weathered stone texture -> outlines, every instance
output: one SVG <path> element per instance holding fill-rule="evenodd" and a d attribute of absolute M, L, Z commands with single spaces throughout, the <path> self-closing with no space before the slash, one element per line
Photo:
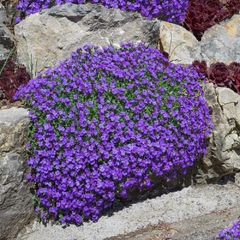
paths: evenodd
<path fill-rule="evenodd" d="M 240 96 L 231 90 L 226 88 L 214 87 L 212 83 L 208 83 L 208 84 L 204 86 L 205 97 L 210 109 L 212 113 L 212 120 L 214 127 L 213 131 L 209 138 L 209 141 L 207 149 L 207 154 L 203 158 L 199 164 L 199 172 L 197 176 L 197 182 L 202 183 L 206 182 L 211 183 L 215 183 L 219 181 L 222 177 L 226 175 L 235 173 L 240 170 L 240 121 L 239 117 L 240 107 Z"/>
<path fill-rule="evenodd" d="M 229 64 L 232 62 L 240 62 L 240 40 L 239 42 L 240 34 L 240 14 L 235 14 L 232 18 L 215 25 L 207 30 L 205 32 L 200 42 L 197 41 L 193 34 L 189 32 L 182 27 L 178 25 L 166 22 L 161 22 L 161 29 L 160 33 L 159 44 L 165 52 L 169 52 L 170 41 L 170 37 L 172 34 L 172 45 L 171 50 L 181 42 L 186 42 L 176 49 L 172 56 L 172 60 L 178 59 L 172 63 L 176 63 L 189 64 L 195 60 L 206 61 L 207 65 L 210 66 L 210 64 L 217 62 L 223 62 Z"/>
<path fill-rule="evenodd" d="M 4 24 L 2 23 L 6 22 L 7 18 L 6 11 L 5 7 L 3 6 L 1 2 L 0 3 L 0 24 Z"/>
<path fill-rule="evenodd" d="M 6 26 L 5 24 L 9 23 L 8 22 L 8 16 L 7 11 L 3 4 L 2 5 L 2 1 L 0 1 L 0 71 L 2 67 L 14 45 L 13 35 L 12 34 Z"/>
<path fill-rule="evenodd" d="M 133 12 L 124 12 L 117 9 L 108 9 L 100 4 L 80 4 L 78 5 L 69 3 L 64 5 L 54 7 L 35 14 L 30 16 L 15 26 L 15 33 L 18 46 L 17 50 L 20 63 L 24 64 L 29 71 L 32 57 L 33 68 L 33 72 L 41 72 L 56 65 L 59 61 L 69 57 L 71 52 L 84 45 L 89 44 L 99 46 L 105 46 L 111 44 L 119 46 L 121 42 L 142 42 L 153 47 L 157 47 L 160 24 L 159 20 L 149 20 L 142 17 L 139 13 Z"/>
<path fill-rule="evenodd" d="M 36 216 L 33 210 L 32 194 L 30 193 L 30 189 L 33 185 L 27 182 L 26 175 L 30 170 L 27 165 L 27 161 L 29 157 L 25 145 L 27 140 L 27 136 L 29 121 L 27 110 L 23 109 L 11 108 L 13 109 L 0 110 L 0 240 L 7 240 L 11 239 L 30 221 Z"/>
<path fill-rule="evenodd" d="M 236 14 L 230 19 L 228 19 L 220 23 L 215 25 L 206 31 L 203 36 L 200 43 L 201 53 L 197 55 L 197 59 L 201 60 L 205 60 L 209 65 L 216 62 L 223 62 L 229 64 L 234 61 L 240 62 L 240 44 L 239 40 L 240 36 L 240 15 Z"/>
<path fill-rule="evenodd" d="M 7 27 L 3 24 L 0 23 L 0 70 L 4 62 L 7 58 L 9 54 L 13 47 L 13 37 L 11 33 Z"/>
<path fill-rule="evenodd" d="M 20 11 L 16 9 L 17 3 L 18 5 L 18 0 L 0 0 L 0 3 L 5 7 L 6 13 L 6 24 L 11 25 L 17 24 L 16 23 L 16 18 L 20 15 Z"/>
<path fill-rule="evenodd" d="M 188 31 L 184 28 L 178 25 L 163 21 L 161 21 L 159 40 L 159 43 L 158 48 L 162 51 L 164 51 L 170 54 L 170 60 L 174 63 L 179 64 L 191 64 L 196 58 L 197 53 L 200 51 L 200 46 L 199 48 L 198 40 L 194 37 L 192 33 Z"/>

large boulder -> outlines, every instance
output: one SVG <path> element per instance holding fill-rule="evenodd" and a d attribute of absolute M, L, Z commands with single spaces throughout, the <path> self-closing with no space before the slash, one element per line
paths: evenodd
<path fill-rule="evenodd" d="M 210 29 L 206 30 L 200 42 L 200 46 L 201 52 L 195 57 L 199 60 L 205 60 L 207 63 L 209 65 L 216 62 L 224 62 L 225 64 L 229 64 L 232 62 L 240 62 L 240 51 L 239 53 L 240 45 L 239 39 L 240 37 L 240 15 L 236 13 L 233 17 L 211 27 Z"/>
<path fill-rule="evenodd" d="M 184 28 L 176 24 L 168 23 L 170 22 L 161 21 L 159 40 L 158 47 L 160 51 L 164 51 L 168 53 L 169 53 L 170 60 L 174 63 L 179 64 L 191 64 L 196 58 L 197 53 L 201 50 L 200 49 L 199 42 L 198 41 L 192 33 L 188 31 Z"/>
<path fill-rule="evenodd" d="M 198 166 L 198 173 L 196 177 L 196 183 L 216 183 L 220 180 L 225 176 L 234 174 L 240 171 L 240 95 L 237 94 L 230 89 L 222 87 L 215 88 L 212 83 L 207 83 L 204 87 L 205 98 L 208 103 L 209 107 L 211 111 L 212 121 L 214 128 L 211 135 L 209 137 L 208 145 L 207 149 L 207 153 L 199 163 Z"/>
<path fill-rule="evenodd" d="M 99 46 L 105 46 L 111 44 L 118 47 L 121 42 L 142 42 L 149 46 L 156 47 L 158 41 L 160 24 L 160 20 L 149 20 L 141 16 L 140 13 L 122 11 L 118 9 L 108 9 L 100 4 L 74 4 L 68 3 L 63 5 L 44 10 L 42 12 L 31 15 L 15 26 L 15 30 L 17 45 L 18 59 L 30 72 L 30 66 L 33 65 L 32 73 L 41 72 L 56 65 L 59 61 L 69 57 L 71 52 L 76 50 L 79 47 L 88 44 Z"/>
<path fill-rule="evenodd" d="M 0 217 L 0 240 L 9 240 L 16 236 L 19 231 L 36 216 L 34 212 L 32 197 L 30 190 L 33 185 L 27 182 L 26 175 L 30 170 L 27 165 L 27 161 L 29 157 L 25 146 L 27 139 L 29 120 L 27 109 L 17 108 L 12 108 L 10 109 L 0 110 Z"/>

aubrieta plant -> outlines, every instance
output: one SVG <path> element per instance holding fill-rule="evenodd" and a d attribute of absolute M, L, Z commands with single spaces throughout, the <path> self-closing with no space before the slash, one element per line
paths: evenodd
<path fill-rule="evenodd" d="M 153 17 L 157 17 L 163 20 L 175 23 L 179 23 L 183 22 L 184 18 L 188 5 L 188 0 L 128 0 L 36 0 L 19 0 L 17 8 L 19 10 L 22 12 L 22 16 L 32 14 L 40 11 L 43 9 L 52 7 L 52 6 L 64 4 L 69 2 L 76 4 L 81 4 L 89 2 L 94 3 L 100 3 L 104 6 L 108 8 L 118 8 L 123 11 L 136 11 L 141 12 L 142 16 L 147 17 L 151 19 Z"/>
<path fill-rule="evenodd" d="M 221 230 L 218 234 L 218 236 L 213 240 L 239 240 L 240 238 L 240 217 L 237 221 L 232 223 L 232 224 L 233 225 L 228 228 L 224 230 Z"/>
<path fill-rule="evenodd" d="M 59 66 L 46 72 L 19 89 L 15 97 L 24 99 L 26 105 L 30 110 L 31 122 L 28 148 L 32 154 L 28 163 L 32 170 L 27 179 L 36 183 L 35 201 L 38 205 L 36 210 L 41 213 L 41 219 L 51 219 L 65 223 L 72 223 L 81 224 L 83 220 L 91 219 L 95 222 L 103 210 L 110 207 L 116 199 L 127 198 L 132 191 L 139 191 L 154 185 L 154 178 L 161 177 L 167 181 L 175 177 L 179 174 L 184 174 L 206 150 L 205 139 L 206 135 L 210 133 L 211 123 L 208 107 L 204 99 L 202 90 L 199 83 L 199 75 L 193 67 L 185 67 L 171 64 L 157 49 L 148 48 L 143 44 L 134 45 L 130 43 L 125 43 L 118 50 L 111 46 L 100 48 L 87 45 L 73 53 L 70 59 L 61 62 Z"/>

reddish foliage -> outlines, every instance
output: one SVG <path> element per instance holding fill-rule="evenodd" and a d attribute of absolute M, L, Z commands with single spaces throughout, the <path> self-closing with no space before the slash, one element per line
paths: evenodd
<path fill-rule="evenodd" d="M 203 74 L 207 77 L 207 65 L 205 61 L 199 62 L 200 61 L 195 61 L 191 64 L 195 67 L 198 68 L 198 72 L 202 73 Z"/>
<path fill-rule="evenodd" d="M 209 69 L 208 72 L 208 78 L 212 80 L 214 83 L 219 84 L 223 84 L 224 86 L 224 82 L 229 81 L 230 79 L 230 71 L 227 66 L 222 62 L 216 62 L 218 63 L 211 64 Z"/>
<path fill-rule="evenodd" d="M 196 68 L 198 72 L 203 73 L 209 80 L 209 81 L 213 82 L 216 86 L 227 87 L 231 89 L 237 93 L 240 94 L 240 63 L 233 62 L 229 65 L 227 65 L 221 62 L 219 62 L 211 64 L 209 68 L 208 69 L 205 61 L 200 62 L 198 61 L 194 61 L 192 65 Z"/>
<path fill-rule="evenodd" d="M 238 0 L 228 0 L 228 1 L 226 5 L 227 8 L 231 14 L 232 15 L 239 11 L 240 9 L 240 1 Z"/>
<path fill-rule="evenodd" d="M 193 33 L 198 40 L 201 40 L 201 38 L 203 34 L 206 30 L 214 25 L 238 12 L 240 9 L 240 1 L 238 0 L 229 0 L 225 2 L 227 3 L 222 3 L 218 0 L 189 0 L 189 3 L 184 22 L 182 24 L 186 29 Z"/>
<path fill-rule="evenodd" d="M 9 59 L 8 59 L 7 63 L 0 76 L 0 91 L 4 92 L 3 93 L 3 96 L 0 96 L 0 98 L 9 100 L 11 102 L 15 101 L 14 100 L 13 97 L 16 91 L 21 84 L 26 85 L 30 79 L 30 75 L 27 73 L 25 68 L 24 67 L 20 67 L 15 64 L 11 58 Z"/>

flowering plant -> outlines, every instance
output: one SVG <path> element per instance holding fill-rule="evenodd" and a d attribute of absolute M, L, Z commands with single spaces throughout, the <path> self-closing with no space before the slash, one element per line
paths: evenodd
<path fill-rule="evenodd" d="M 218 234 L 218 236 L 213 240 L 239 240 L 240 238 L 240 218 L 235 222 L 228 228 L 224 230 L 221 230 Z"/>
<path fill-rule="evenodd" d="M 149 48 L 142 44 L 135 46 L 131 43 L 121 44 L 120 50 L 110 46 L 101 48 L 90 46 L 84 46 L 72 54 L 70 59 L 60 63 L 58 67 L 46 71 L 44 75 L 39 74 L 36 79 L 32 79 L 26 87 L 21 87 L 15 97 L 23 98 L 30 109 L 31 123 L 28 147 L 32 154 L 28 163 L 33 169 L 28 179 L 36 183 L 35 199 L 38 206 L 36 210 L 40 212 L 43 219 L 51 218 L 62 223 L 69 222 L 80 224 L 85 219 L 96 221 L 103 210 L 111 206 L 117 198 L 127 198 L 130 192 L 153 186 L 155 177 L 161 177 L 167 180 L 175 177 L 179 174 L 184 174 L 205 151 L 205 137 L 210 131 L 210 120 L 209 110 L 203 96 L 203 92 L 199 83 L 199 76 L 193 67 L 176 66 L 170 63 L 157 49 Z"/>
<path fill-rule="evenodd" d="M 15 101 L 13 99 L 14 95 L 17 90 L 19 86 L 23 84 L 26 85 L 30 79 L 30 75 L 26 71 L 25 67 L 19 66 L 14 62 L 12 58 L 8 58 L 6 62 L 6 65 L 1 69 L 0 74 L 0 100 L 1 100 L 5 99 L 11 102 Z"/>
<path fill-rule="evenodd" d="M 22 13 L 22 18 L 25 14 L 29 15 L 41 11 L 42 9 L 51 7 L 57 5 L 64 4 L 70 2 L 76 4 L 81 4 L 89 2 L 95 3 L 99 3 L 103 4 L 106 8 L 118 8 L 123 11 L 129 10 L 132 11 L 136 11 L 141 12 L 142 16 L 150 18 L 154 17 L 158 17 L 162 20 L 168 21 L 170 22 L 179 23 L 183 21 L 188 4 L 188 0 L 133 0 L 135 1 L 127 0 L 68 0 L 37 0 L 39 1 L 33 0 L 19 0 L 18 7 L 17 7 Z"/>

